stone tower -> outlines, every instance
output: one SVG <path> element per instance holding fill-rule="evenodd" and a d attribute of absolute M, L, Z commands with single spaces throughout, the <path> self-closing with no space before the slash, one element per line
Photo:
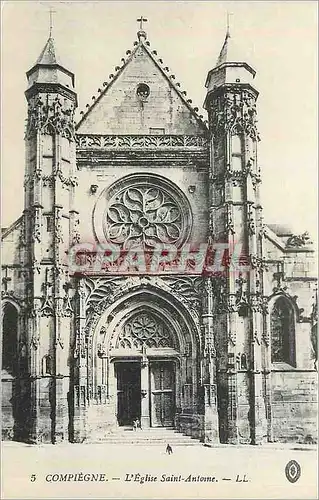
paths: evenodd
<path fill-rule="evenodd" d="M 74 74 L 61 65 L 56 55 L 54 40 L 50 36 L 40 56 L 33 67 L 27 73 L 28 87 L 25 93 L 28 104 L 28 114 L 25 141 L 26 146 L 25 207 L 23 216 L 24 264 L 27 271 L 24 282 L 26 299 L 25 328 L 28 354 L 27 372 L 30 386 L 25 387 L 26 397 L 30 403 L 24 431 L 32 442 L 58 442 L 68 438 L 68 408 L 69 374 L 68 359 L 71 340 L 70 336 L 73 311 L 71 306 L 67 264 L 67 251 L 76 235 L 76 213 L 73 206 L 74 192 L 76 184 L 75 170 L 74 112 L 78 101 L 74 88 Z"/>
<path fill-rule="evenodd" d="M 217 371 L 220 426 L 220 437 L 223 442 L 233 443 L 244 442 L 259 443 L 266 435 L 265 407 L 262 391 L 262 340 L 264 323 L 262 240 L 262 213 L 259 198 L 260 172 L 257 163 L 257 146 L 259 139 L 256 123 L 256 102 L 258 93 L 253 84 L 255 72 L 251 66 L 238 57 L 229 32 L 228 31 L 215 67 L 209 71 L 206 82 L 207 94 L 204 105 L 208 113 L 211 139 L 210 190 L 210 229 L 213 240 L 227 244 L 230 249 L 240 248 L 240 264 L 246 264 L 248 271 L 240 272 L 237 265 L 228 267 L 225 276 L 215 279 L 215 293 L 214 317 L 217 358 Z"/>

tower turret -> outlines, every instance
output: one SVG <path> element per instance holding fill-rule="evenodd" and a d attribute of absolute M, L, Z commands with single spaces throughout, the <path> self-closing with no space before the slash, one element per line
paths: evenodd
<path fill-rule="evenodd" d="M 214 280 L 216 298 L 214 307 L 217 360 L 217 374 L 219 389 L 219 402 L 222 434 L 221 439 L 226 442 L 260 442 L 266 434 L 265 421 L 265 405 L 262 392 L 263 377 L 261 373 L 263 324 L 265 323 L 263 295 L 262 226 L 262 217 L 259 196 L 260 173 L 257 163 L 257 144 L 259 140 L 256 116 L 256 102 L 258 93 L 253 84 L 255 71 L 238 52 L 228 30 L 225 40 L 214 68 L 209 71 L 206 82 L 207 93 L 204 105 L 208 113 L 211 138 L 210 203 L 210 224 L 211 236 L 214 241 L 226 243 L 231 253 L 236 247 L 244 257 L 250 271 L 241 272 L 237 262 L 237 267 L 227 268 L 225 276 Z M 239 392 L 238 387 L 246 387 L 248 391 Z"/>
<path fill-rule="evenodd" d="M 68 361 L 70 341 L 69 335 L 73 313 L 70 300 L 70 287 L 66 258 L 66 254 L 75 236 L 76 211 L 73 206 L 76 178 L 74 114 L 77 103 L 77 99 L 74 87 L 74 75 L 60 63 L 57 57 L 53 38 L 50 36 L 36 63 L 27 73 L 28 87 L 25 93 L 28 104 L 28 114 L 25 137 L 26 153 L 25 190 L 25 206 L 23 222 L 24 262 L 27 272 L 25 283 L 25 294 L 27 298 L 26 329 L 28 333 L 30 397 L 29 439 L 34 442 L 47 441 L 55 442 L 67 439 L 68 429 L 68 409 L 67 394 L 69 390 L 69 375 Z"/>
<path fill-rule="evenodd" d="M 233 38 L 230 34 L 229 30 L 227 30 L 225 40 L 215 65 L 208 73 L 205 85 L 207 89 L 207 94 L 219 87 L 226 84 L 233 84 L 240 83 L 253 85 L 253 80 L 255 76 L 256 72 L 243 58 L 241 53 Z"/>

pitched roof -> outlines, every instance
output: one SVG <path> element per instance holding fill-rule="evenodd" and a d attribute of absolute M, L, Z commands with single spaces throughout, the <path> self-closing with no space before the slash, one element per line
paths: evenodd
<path fill-rule="evenodd" d="M 1 239 L 3 240 L 16 229 L 21 225 L 23 216 L 21 215 L 18 219 L 14 221 L 11 225 L 5 228 L 1 228 Z"/>
<path fill-rule="evenodd" d="M 176 76 L 170 73 L 170 69 L 166 66 L 163 61 L 158 55 L 156 50 L 150 50 L 150 42 L 146 38 L 146 33 L 143 31 L 138 31 L 138 38 L 140 40 L 134 42 L 134 50 L 126 50 L 126 58 L 121 58 L 121 64 L 115 67 L 115 73 L 111 73 L 109 76 L 109 82 L 103 81 L 103 89 L 99 87 L 98 91 L 99 95 L 92 97 L 93 102 L 86 105 L 86 111 L 80 111 L 81 117 L 76 126 L 77 130 L 85 118 L 107 92 L 109 88 L 113 85 L 133 58 L 138 49 L 142 47 L 168 82 L 171 87 L 175 90 L 198 123 L 207 132 L 207 122 L 203 120 L 203 116 L 198 114 L 199 108 L 192 106 L 192 100 L 187 98 L 187 92 L 182 90 L 180 82 L 176 82 Z"/>
<path fill-rule="evenodd" d="M 278 236 L 280 237 L 289 236 L 293 235 L 293 232 L 290 226 L 283 224 L 279 224 L 275 223 L 277 224 L 267 224 L 270 229 Z"/>

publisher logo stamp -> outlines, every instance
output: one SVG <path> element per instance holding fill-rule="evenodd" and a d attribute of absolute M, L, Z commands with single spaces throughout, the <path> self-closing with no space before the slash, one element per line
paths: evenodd
<path fill-rule="evenodd" d="M 289 482 L 293 483 L 297 482 L 300 477 L 301 473 L 301 468 L 298 462 L 294 460 L 290 460 L 287 464 L 285 468 L 285 473 L 286 477 Z"/>

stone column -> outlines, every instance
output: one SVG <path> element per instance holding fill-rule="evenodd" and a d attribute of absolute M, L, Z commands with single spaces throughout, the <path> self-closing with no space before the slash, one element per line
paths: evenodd
<path fill-rule="evenodd" d="M 150 394 L 149 367 L 149 363 L 148 359 L 144 353 L 141 363 L 141 424 L 142 428 L 150 428 L 150 399 L 151 395 Z"/>

